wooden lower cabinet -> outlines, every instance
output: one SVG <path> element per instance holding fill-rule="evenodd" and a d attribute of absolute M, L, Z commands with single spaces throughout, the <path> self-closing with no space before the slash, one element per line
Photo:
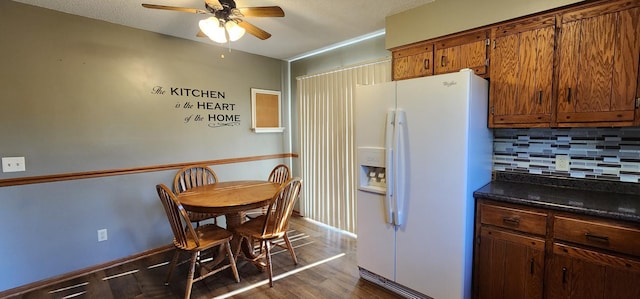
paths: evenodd
<path fill-rule="evenodd" d="M 640 223 L 621 221 L 508 203 L 497 202 L 480 198 L 477 205 L 474 255 L 473 286 L 473 298 L 479 299 L 522 298 L 574 299 L 623 299 L 640 298 Z"/>
<path fill-rule="evenodd" d="M 542 298 L 543 292 L 544 262 L 544 255 L 545 241 L 542 239 L 504 231 L 482 227 L 478 247 L 478 283 L 477 298 L 489 299 L 496 298 Z"/>
<path fill-rule="evenodd" d="M 546 298 L 553 299 L 567 299 L 571 298 L 580 299 L 621 299 L 640 298 L 640 262 L 630 259 L 562 244 L 554 244 L 553 254 L 550 258 L 548 273 L 545 285 L 546 289 Z"/>

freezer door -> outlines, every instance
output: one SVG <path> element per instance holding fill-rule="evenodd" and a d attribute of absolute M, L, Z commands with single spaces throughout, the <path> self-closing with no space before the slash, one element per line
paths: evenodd
<path fill-rule="evenodd" d="M 357 260 L 359 266 L 393 281 L 395 274 L 394 268 L 395 250 L 395 232 L 390 224 L 386 223 L 385 206 L 385 195 L 358 190 L 356 194 L 357 200 L 356 211 L 357 223 Z M 395 109 L 395 82 L 388 82 L 379 84 L 356 87 L 354 108 L 355 114 L 355 135 L 357 148 L 364 147 L 385 148 L 385 157 L 388 153 L 385 146 L 386 115 L 388 111 Z M 388 172 L 386 175 L 388 184 Z"/>
<path fill-rule="evenodd" d="M 354 108 L 356 147 L 385 147 L 385 134 L 387 111 L 395 109 L 396 102 L 395 97 L 395 82 L 388 82 L 372 85 L 360 85 L 355 88 L 355 97 Z"/>
<path fill-rule="evenodd" d="M 395 254 L 395 233 L 392 226 L 384 221 L 384 195 L 362 191 L 357 191 L 357 260 L 358 266 L 383 277 L 390 280 L 395 280 L 394 258 Z"/>

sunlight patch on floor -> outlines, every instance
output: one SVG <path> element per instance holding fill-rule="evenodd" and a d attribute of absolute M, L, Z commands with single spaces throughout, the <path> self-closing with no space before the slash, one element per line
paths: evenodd
<path fill-rule="evenodd" d="M 153 265 L 148 266 L 147 269 L 153 269 L 155 268 L 164 266 L 169 264 L 170 262 L 168 261 L 167 261 Z"/>
<path fill-rule="evenodd" d="M 87 293 L 87 291 L 85 291 L 77 293 L 62 297 L 63 299 L 67 299 L 77 297 L 83 295 Z"/>
<path fill-rule="evenodd" d="M 103 281 L 106 281 L 115 278 L 127 275 L 133 274 L 139 272 L 139 270 L 137 269 L 135 270 L 129 271 L 114 275 L 102 278 Z"/>
<path fill-rule="evenodd" d="M 342 253 L 314 263 L 313 263 L 303 267 L 299 268 L 277 275 L 273 277 L 274 282 L 275 281 L 300 272 L 331 261 L 335 259 L 340 258 L 346 255 L 346 253 Z M 231 297 L 237 295 L 255 288 L 269 283 L 268 279 L 259 282 L 237 290 L 218 296 L 217 296 L 212 299 L 222 299 Z"/>
<path fill-rule="evenodd" d="M 82 283 L 66 287 L 54 290 L 49 291 L 49 294 L 53 294 L 68 290 L 75 288 L 86 286 L 90 283 L 89 282 L 86 282 Z"/>

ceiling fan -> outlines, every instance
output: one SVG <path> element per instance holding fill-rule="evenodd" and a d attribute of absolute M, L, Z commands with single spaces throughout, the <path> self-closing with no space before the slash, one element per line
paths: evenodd
<path fill-rule="evenodd" d="M 246 32 L 262 40 L 268 39 L 271 34 L 255 26 L 243 19 L 246 17 L 284 17 L 284 11 L 278 6 L 250 7 L 245 7 L 237 8 L 234 0 L 204 0 L 205 4 L 205 9 L 199 9 L 160 5 L 143 3 L 142 6 L 146 8 L 168 10 L 185 12 L 198 14 L 213 15 L 199 22 L 200 30 L 196 36 L 203 37 L 208 37 L 212 40 L 219 43 L 225 43 L 228 41 L 235 41 L 242 37 Z"/>

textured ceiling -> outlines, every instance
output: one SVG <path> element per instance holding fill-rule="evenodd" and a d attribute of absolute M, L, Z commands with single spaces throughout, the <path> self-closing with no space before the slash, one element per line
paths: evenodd
<path fill-rule="evenodd" d="M 363 36 L 384 31 L 385 17 L 434 1 L 435 0 L 236 0 L 237 7 L 270 6 L 280 6 L 285 12 L 285 18 L 245 18 L 252 24 L 272 34 L 268 40 L 260 40 L 248 34 L 238 41 L 222 45 L 233 49 L 279 59 L 289 60 L 311 52 Z M 206 43 L 215 44 L 208 39 L 196 37 L 198 30 L 198 21 L 207 16 L 175 11 L 168 11 L 144 8 L 140 5 L 144 3 L 204 9 L 204 0 L 29 0 L 13 0 L 20 2 L 117 24 Z"/>

